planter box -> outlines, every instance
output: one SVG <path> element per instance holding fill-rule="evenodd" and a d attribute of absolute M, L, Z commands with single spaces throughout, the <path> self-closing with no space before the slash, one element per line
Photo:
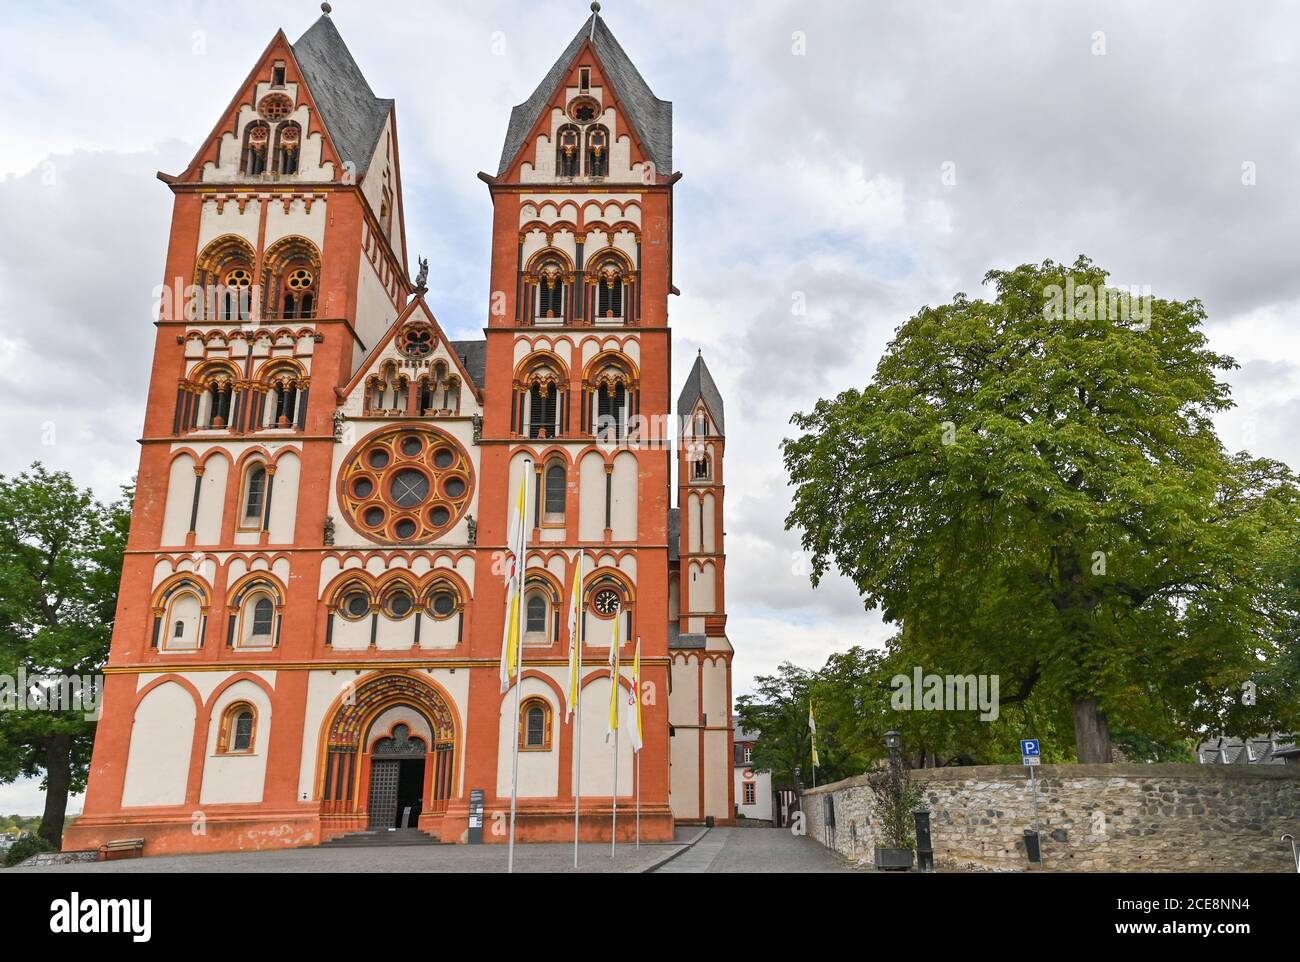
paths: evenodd
<path fill-rule="evenodd" d="M 889 848 L 876 846 L 875 851 L 875 867 L 880 870 L 905 871 L 912 869 L 913 859 L 913 850 L 909 848 Z"/>

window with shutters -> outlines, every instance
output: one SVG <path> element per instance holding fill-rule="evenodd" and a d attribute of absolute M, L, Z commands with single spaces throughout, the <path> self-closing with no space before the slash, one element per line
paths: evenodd
<path fill-rule="evenodd" d="M 597 405 L 595 435 L 604 442 L 611 443 L 625 438 L 626 421 L 627 393 L 626 387 L 621 383 L 607 383 L 597 389 Z"/>
<path fill-rule="evenodd" d="M 536 439 L 543 439 L 556 437 L 558 433 L 557 414 L 557 390 L 544 384 L 534 383 L 529 392 L 529 416 L 528 437 Z"/>

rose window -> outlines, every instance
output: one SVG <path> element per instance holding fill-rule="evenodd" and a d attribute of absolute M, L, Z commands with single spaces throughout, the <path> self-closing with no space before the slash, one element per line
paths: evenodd
<path fill-rule="evenodd" d="M 278 121 L 286 117 L 292 112 L 293 106 L 292 102 L 286 94 L 274 93 L 263 98 L 258 107 L 259 114 L 267 120 Z"/>
<path fill-rule="evenodd" d="M 388 430 L 362 443 L 346 460 L 340 479 L 340 500 L 350 524 L 363 535 L 377 542 L 426 542 L 441 536 L 466 513 L 472 491 L 470 460 L 457 442 L 429 428 L 401 428 Z"/>

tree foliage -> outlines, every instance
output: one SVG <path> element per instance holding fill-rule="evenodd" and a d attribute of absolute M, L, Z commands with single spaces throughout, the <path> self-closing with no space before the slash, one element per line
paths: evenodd
<path fill-rule="evenodd" d="M 989 302 L 957 295 L 949 305 L 924 308 L 897 330 L 871 381 L 792 418 L 802 434 L 782 446 L 796 494 L 786 527 L 797 528 L 813 558 L 814 583 L 833 565 L 854 581 L 868 604 L 902 627 L 893 654 L 928 671 L 1000 675 L 1003 699 L 1070 731 L 1081 761 L 1110 761 L 1110 726 L 1172 744 L 1213 726 L 1260 732 L 1282 723 L 1295 704 L 1269 674 L 1283 654 L 1280 634 L 1287 613 L 1273 560 L 1297 529 L 1297 480 L 1285 465 L 1223 450 L 1211 418 L 1232 405 L 1222 374 L 1236 365 L 1208 348 L 1202 328 L 1206 312 L 1197 300 L 1107 298 L 1104 272 L 1082 257 L 1070 268 L 1048 262 L 987 274 L 997 296 Z M 1060 310 L 1060 289 L 1101 293 L 1091 310 Z M 1242 686 L 1268 677 L 1254 704 L 1243 704 Z"/>
<path fill-rule="evenodd" d="M 10 478 L 0 476 L 0 673 L 9 677 L 90 676 L 99 673 L 107 660 L 130 513 L 130 491 L 110 506 L 98 502 L 88 490 L 79 490 L 66 472 L 50 472 L 37 462 L 26 472 Z M 0 783 L 23 777 L 42 777 L 47 797 L 39 835 L 56 848 L 60 845 L 68 794 L 84 790 L 95 724 L 80 711 L 18 710 L 0 711 Z"/>

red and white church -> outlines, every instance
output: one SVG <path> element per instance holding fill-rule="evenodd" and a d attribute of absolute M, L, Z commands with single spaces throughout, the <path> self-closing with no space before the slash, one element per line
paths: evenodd
<path fill-rule="evenodd" d="M 673 411 L 669 298 L 673 288 L 672 104 L 657 98 L 597 13 L 587 20 L 530 97 L 513 110 L 496 173 L 481 173 L 493 206 L 491 273 L 482 340 L 450 341 L 408 268 L 395 103 L 374 95 L 327 13 L 294 44 L 277 32 L 186 171 L 159 176 L 175 196 L 164 283 L 184 304 L 158 317 L 132 525 L 84 812 L 64 835 L 68 850 L 143 837 L 147 854 L 311 845 L 345 833 L 413 825 L 449 843 L 466 840 L 471 791 L 485 793 L 488 842 L 510 803 L 512 739 L 519 745 L 519 839 L 571 840 L 575 788 L 581 788 L 584 839 L 609 839 L 616 748 L 605 737 L 614 618 L 621 618 L 625 687 L 635 638 L 641 638 L 644 745 L 639 768 L 642 838 L 669 839 L 675 823 L 733 819 L 731 661 L 724 604 L 722 399 L 701 357 L 694 359 Z M 499 682 L 509 495 L 526 466 L 534 472 L 519 713 Z M 575 786 L 576 724 L 564 721 L 570 582 L 579 553 L 585 558 L 581 784 Z M 619 807 L 631 806 L 639 775 L 623 732 L 617 779 Z M 676 417 L 686 441 L 665 442 L 658 427 Z M 633 821 L 619 817 L 620 837 L 631 838 Z"/>

